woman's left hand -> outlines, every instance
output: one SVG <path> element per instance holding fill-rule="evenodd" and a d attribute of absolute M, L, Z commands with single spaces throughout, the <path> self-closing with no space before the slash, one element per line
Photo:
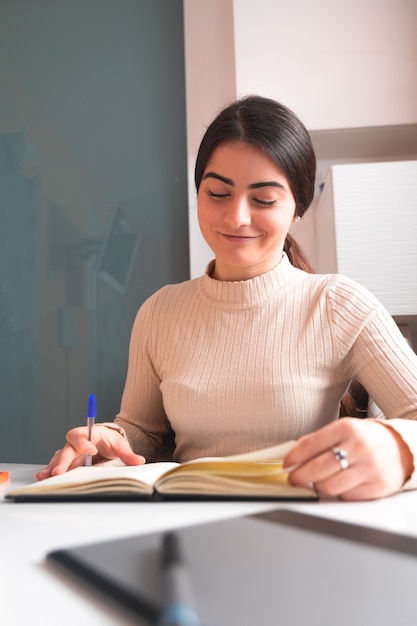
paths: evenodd
<path fill-rule="evenodd" d="M 398 492 L 413 470 L 413 457 L 408 447 L 399 435 L 387 424 L 377 421 L 347 417 L 343 418 L 299 439 L 293 449 L 285 458 L 284 463 L 286 467 L 297 466 L 289 475 L 289 482 L 293 485 L 302 485 L 313 483 L 318 493 L 329 496 L 336 496 L 344 500 L 366 500 L 380 498 Z"/>

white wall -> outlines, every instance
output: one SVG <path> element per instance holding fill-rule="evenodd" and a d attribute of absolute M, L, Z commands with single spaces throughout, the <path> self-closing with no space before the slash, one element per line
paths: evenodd
<path fill-rule="evenodd" d="M 236 80 L 238 93 L 256 92 L 280 100 L 295 110 L 310 130 L 413 123 L 417 123 L 417 0 L 304 0 L 288 2 L 277 0 L 234 0 L 234 27 L 236 63 Z"/>
<path fill-rule="evenodd" d="M 206 127 L 222 107 L 236 98 L 236 79 L 234 45 L 233 4 L 232 0 L 184 0 L 184 26 L 185 48 L 187 124 L 187 140 L 189 183 L 190 272 L 192 277 L 203 273 L 207 264 L 213 255 L 201 235 L 197 220 L 194 182 L 194 163 L 199 144 Z"/>
<path fill-rule="evenodd" d="M 349 277 L 368 288 L 384 305 L 393 317 L 413 315 L 417 312 L 417 248 L 414 241 L 417 231 L 417 161 L 404 161 L 369 163 L 355 163 L 334 165 L 329 169 L 328 180 L 316 211 L 318 253 L 317 270 L 322 273 L 338 272 Z"/>
<path fill-rule="evenodd" d="M 310 130 L 407 124 L 417 124 L 417 0 L 295 0 L 288 2 L 281 0 L 184 0 L 185 20 L 189 171 L 191 176 L 198 141 L 207 125 L 222 106 L 237 96 L 254 93 L 276 98 L 292 108 L 301 118 Z M 194 193 L 190 184 L 190 226 L 191 276 L 202 274 L 211 254 L 199 233 L 196 218 Z M 313 214 L 304 217 L 303 245 L 314 255 L 314 223 Z"/>

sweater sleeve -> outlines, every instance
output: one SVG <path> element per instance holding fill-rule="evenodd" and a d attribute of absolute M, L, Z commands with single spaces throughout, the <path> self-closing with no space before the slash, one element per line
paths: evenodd
<path fill-rule="evenodd" d="M 351 377 L 357 380 L 362 384 L 385 417 L 384 421 L 399 434 L 413 455 L 414 471 L 404 488 L 417 488 L 417 356 L 401 333 L 393 319 L 377 299 L 364 288 L 345 278 L 339 287 L 332 292 L 332 313 L 342 352 L 345 354 L 344 363 Z"/>
<path fill-rule="evenodd" d="M 407 479 L 403 486 L 403 490 L 416 489 L 417 487 L 417 440 L 417 425 L 416 421 L 400 419 L 394 419 L 388 420 L 380 420 L 383 424 L 387 424 L 399 435 L 402 440 L 408 447 L 413 457 L 413 469 L 411 475 Z"/>
<path fill-rule="evenodd" d="M 174 445 L 174 434 L 171 428 L 164 409 L 160 387 L 161 382 L 154 368 L 149 348 L 152 329 L 151 325 L 153 305 L 157 295 L 156 293 L 141 306 L 134 322 L 130 339 L 128 368 L 120 411 L 115 419 L 116 423 L 125 429 L 127 437 L 134 451 L 142 455 L 150 462 L 172 460 Z"/>

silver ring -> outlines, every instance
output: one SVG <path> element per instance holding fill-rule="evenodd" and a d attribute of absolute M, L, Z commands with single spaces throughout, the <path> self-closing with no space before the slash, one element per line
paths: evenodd
<path fill-rule="evenodd" d="M 349 463 L 347 459 L 347 451 L 336 447 L 335 446 L 332 450 L 334 454 L 336 459 L 339 463 L 341 470 L 345 470 L 349 467 Z"/>

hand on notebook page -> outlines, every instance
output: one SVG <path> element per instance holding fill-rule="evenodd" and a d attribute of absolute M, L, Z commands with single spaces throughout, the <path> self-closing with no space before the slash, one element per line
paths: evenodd
<path fill-rule="evenodd" d="M 63 448 L 56 451 L 46 468 L 35 476 L 39 481 L 54 475 L 62 474 L 68 470 L 85 464 L 85 455 L 92 455 L 94 461 L 106 459 L 113 459 L 117 458 L 127 465 L 140 465 L 146 462 L 143 456 L 135 454 L 132 450 L 127 439 L 121 435 L 119 431 L 108 427 L 104 425 L 96 424 L 94 428 L 92 440 L 88 441 L 88 432 L 86 427 L 78 427 L 71 430 L 67 433 L 67 442 Z"/>
<path fill-rule="evenodd" d="M 289 483 L 295 485 L 313 483 L 319 494 L 335 496 L 348 500 L 367 500 L 387 496 L 399 490 L 413 471 L 413 460 L 408 447 L 389 425 L 379 421 L 350 418 L 342 418 L 310 434 L 301 437 L 284 460 L 284 466 L 297 465 L 297 468 L 289 474 Z M 388 473 L 385 468 L 391 468 Z"/>

